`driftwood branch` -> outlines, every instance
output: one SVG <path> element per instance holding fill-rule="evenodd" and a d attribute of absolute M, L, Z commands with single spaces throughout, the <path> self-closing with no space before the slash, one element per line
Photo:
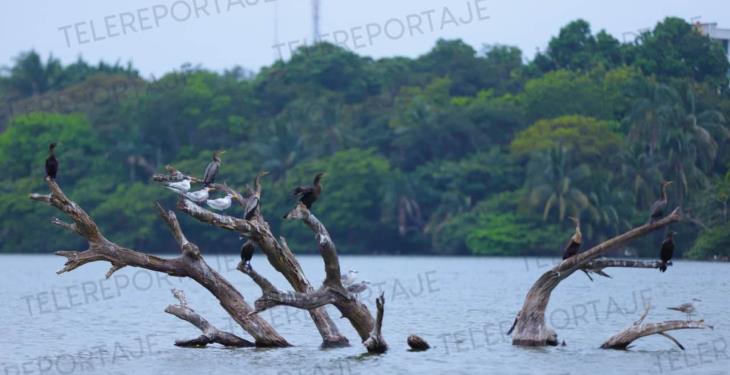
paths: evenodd
<path fill-rule="evenodd" d="M 603 268 L 611 267 L 656 268 L 656 263 L 626 260 L 619 260 L 597 259 L 602 255 L 615 248 L 623 246 L 632 241 L 680 220 L 681 215 L 678 207 L 672 213 L 658 221 L 640 226 L 618 236 L 608 240 L 586 251 L 563 261 L 550 270 L 544 273 L 533 285 L 529 291 L 510 331 L 513 336 L 513 345 L 534 346 L 557 345 L 558 341 L 556 332 L 546 325 L 545 318 L 545 313 L 552 292 L 558 285 L 562 281 L 578 270 L 593 271 L 600 274 Z"/>
<path fill-rule="evenodd" d="M 387 351 L 387 344 L 382 336 L 381 332 L 384 309 L 384 296 L 377 299 L 378 317 L 375 321 L 366 306 L 358 300 L 357 295 L 343 285 L 341 279 L 339 259 L 337 254 L 335 245 L 325 227 L 304 205 L 300 203 L 284 217 L 293 220 L 302 220 L 313 232 L 325 265 L 326 276 L 322 286 L 316 290 L 311 289 L 305 292 L 281 292 L 251 269 L 244 272 L 250 275 L 258 285 L 262 287 L 263 295 L 256 303 L 257 311 L 280 305 L 284 305 L 304 309 L 321 308 L 328 303 L 334 305 L 351 324 L 358 333 L 369 352 L 380 353 Z"/>
<path fill-rule="evenodd" d="M 261 173 L 255 177 L 253 192 L 246 197 L 225 185 L 216 184 L 212 186 L 232 195 L 234 200 L 239 202 L 244 211 L 243 218 L 239 218 L 210 211 L 191 201 L 181 198 L 178 202 L 177 209 L 201 222 L 227 230 L 235 232 L 254 241 L 266 256 L 270 264 L 285 277 L 296 292 L 307 293 L 314 289 L 306 277 L 297 259 L 283 241 L 279 242 L 272 233 L 269 225 L 261 214 L 258 204 L 262 191 L 260 179 L 266 173 Z M 324 307 L 308 310 L 323 340 L 323 347 L 349 346 L 347 338 L 341 334 Z M 154 175 L 153 180 L 160 182 L 178 181 L 187 178 L 194 182 L 200 179 L 183 174 L 172 167 L 168 167 L 169 175 Z M 256 207 L 253 211 L 249 211 L 253 202 Z"/>
<path fill-rule="evenodd" d="M 190 323 L 202 331 L 203 334 L 197 338 L 189 340 L 177 340 L 174 345 L 184 347 L 204 347 L 209 344 L 216 343 L 229 347 L 251 347 L 256 345 L 249 341 L 230 333 L 219 330 L 188 306 L 184 293 L 180 290 L 174 289 L 171 291 L 180 304 L 170 305 L 164 311 Z"/>
<path fill-rule="evenodd" d="M 629 259 L 597 259 L 586 263 L 579 268 L 588 273 L 594 273 L 604 277 L 610 278 L 612 277 L 603 271 L 606 268 L 648 268 L 659 269 L 662 265 L 662 261 L 652 261 Z M 666 264 L 670 266 L 673 264 L 671 261 Z"/>
<path fill-rule="evenodd" d="M 697 329 L 712 328 L 712 326 L 706 325 L 703 320 L 696 321 L 690 320 L 683 321 L 675 320 L 656 323 L 643 323 L 651 307 L 647 306 L 641 318 L 630 326 L 605 341 L 601 346 L 602 349 L 616 349 L 625 350 L 635 341 L 640 338 L 656 334 L 667 338 L 677 345 L 680 349 L 684 350 L 683 346 L 678 340 L 666 333 L 667 331 L 686 329 Z"/>
<path fill-rule="evenodd" d="M 226 280 L 204 261 L 197 246 L 186 239 L 173 212 L 164 210 L 158 205 L 161 218 L 167 223 L 180 246 L 181 255 L 171 259 L 164 259 L 123 247 L 105 238 L 92 218 L 77 204 L 69 199 L 54 180 L 46 179 L 52 193 L 45 195 L 31 194 L 30 199 L 48 204 L 65 213 L 74 223 L 62 227 L 71 228 L 88 241 L 89 249 L 82 251 L 59 251 L 55 254 L 67 258 L 65 265 L 58 273 L 69 272 L 85 264 L 98 261 L 105 261 L 111 264 L 107 277 L 117 270 L 127 266 L 147 269 L 178 277 L 189 277 L 208 289 L 219 301 L 221 305 L 242 328 L 254 338 L 257 346 L 274 347 L 289 346 L 288 342 L 275 331 L 265 320 L 250 314 L 253 310 L 245 301 L 242 295 Z"/>

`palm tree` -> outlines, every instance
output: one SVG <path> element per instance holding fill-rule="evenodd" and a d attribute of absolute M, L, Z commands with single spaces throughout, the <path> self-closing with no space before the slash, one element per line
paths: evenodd
<path fill-rule="evenodd" d="M 717 156 L 720 143 L 730 138 L 730 132 L 724 127 L 725 119 L 720 112 L 712 110 L 703 111 L 698 113 L 693 92 L 689 90 L 684 98 L 674 89 L 666 85 L 656 83 L 652 97 L 638 100 L 627 121 L 631 125 L 630 138 L 640 147 L 647 147 L 649 159 L 653 159 L 655 155 L 661 160 L 658 166 L 664 177 L 677 182 L 674 193 L 681 205 L 691 189 L 707 186 L 707 175 L 712 169 Z"/>
<path fill-rule="evenodd" d="M 719 141 L 725 141 L 730 135 L 724 126 L 725 120 L 723 115 L 719 111 L 709 110 L 698 113 L 694 94 L 688 90 L 685 100 L 678 98 L 673 107 L 673 116 L 667 118 L 667 129 L 661 145 L 661 150 L 665 157 L 665 173 L 677 182 L 676 194 L 681 204 L 692 188 L 700 188 L 708 185 L 708 175 L 712 170 L 719 151 Z"/>
<path fill-rule="evenodd" d="M 609 178 L 606 183 L 599 184 L 596 191 L 588 194 L 591 205 L 588 210 L 588 219 L 584 225 L 584 229 L 587 237 L 592 238 L 595 243 L 599 243 L 632 227 L 631 223 L 626 218 L 631 216 L 627 211 L 631 206 L 629 202 L 632 200 L 632 194 L 622 189 L 614 189 L 617 183 L 614 178 Z"/>
<path fill-rule="evenodd" d="M 651 84 L 640 98 L 635 101 L 631 109 L 624 120 L 630 126 L 629 133 L 629 139 L 634 142 L 638 142 L 646 146 L 649 155 L 653 156 L 659 146 L 663 125 L 667 118 L 671 117 L 673 104 L 676 103 L 678 96 L 675 90 L 668 86 L 663 84 Z"/>
<path fill-rule="evenodd" d="M 577 217 L 585 210 L 591 207 L 590 200 L 587 194 L 578 186 L 591 174 L 588 166 L 584 164 L 572 166 L 568 151 L 563 147 L 557 147 L 544 154 L 537 154 L 528 166 L 528 178 L 527 183 L 528 191 L 527 204 L 532 208 L 540 208 L 543 212 L 543 220 L 547 220 L 553 210 L 557 212 L 557 219 L 562 223 L 569 214 Z"/>
<path fill-rule="evenodd" d="M 264 136 L 256 137 L 264 141 L 253 143 L 252 150 L 258 154 L 262 161 L 262 168 L 269 171 L 277 179 L 285 178 L 288 170 L 304 158 L 303 145 L 302 139 L 293 127 L 291 123 L 281 122 L 273 122 Z"/>
<path fill-rule="evenodd" d="M 660 184 L 662 180 L 662 176 L 656 156 L 651 155 L 642 145 L 635 144 L 623 151 L 621 158 L 621 174 L 626 183 L 624 186 L 631 186 L 634 199 L 635 207 L 645 208 L 649 206 L 656 198 L 654 188 Z"/>

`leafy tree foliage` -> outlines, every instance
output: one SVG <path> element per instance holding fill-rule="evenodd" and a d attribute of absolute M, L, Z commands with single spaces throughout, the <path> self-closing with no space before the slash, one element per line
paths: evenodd
<path fill-rule="evenodd" d="M 676 227 L 679 253 L 698 258 L 727 257 L 730 148 L 730 98 L 727 91 L 728 63 L 720 46 L 683 21 L 669 17 L 631 43 L 622 43 L 604 31 L 594 33 L 588 23 L 579 19 L 564 26 L 533 61 L 525 62 L 519 48 L 493 44 L 478 50 L 460 40 L 441 40 L 422 57 L 371 59 L 326 43 L 300 48 L 288 61 L 278 61 L 255 74 L 236 67 L 220 73 L 189 65 L 153 80 L 142 79 L 131 65 L 88 64 L 81 59 L 67 66 L 51 56 L 45 60 L 33 51 L 23 53 L 0 76 L 0 167 L 3 171 L 0 187 L 0 252 L 38 252 L 78 244 L 72 235 L 37 236 L 37 225 L 50 230 L 49 211 L 28 202 L 27 192 L 44 190 L 43 163 L 50 142 L 59 142 L 60 184 L 97 218 L 110 238 L 155 252 L 176 248 L 154 216 L 153 201 L 174 205 L 176 194 L 150 183 L 150 176 L 168 164 L 200 176 L 215 150 L 226 150 L 218 180 L 243 190 L 260 169 L 272 172 L 264 182 L 263 209 L 274 230 L 283 234 L 297 251 L 317 251 L 305 229 L 279 219 L 293 206 L 292 187 L 310 183 L 315 172 L 326 172 L 323 194 L 312 210 L 326 222 L 342 252 L 558 256 L 573 230 L 566 216 L 580 217 L 586 247 L 646 221 L 650 205 L 658 197 L 661 181 L 673 180 L 669 205 L 682 205 L 689 218 Z M 237 253 L 242 241 L 234 234 L 199 225 L 191 225 L 183 218 L 188 235 L 209 251 Z M 648 239 L 637 246 L 640 255 L 656 257 L 659 245 Z"/>

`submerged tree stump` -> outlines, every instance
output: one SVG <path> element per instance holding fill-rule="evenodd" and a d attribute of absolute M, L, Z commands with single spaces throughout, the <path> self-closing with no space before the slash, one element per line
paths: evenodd
<path fill-rule="evenodd" d="M 335 245 L 325 226 L 300 202 L 296 207 L 284 217 L 290 220 L 302 220 L 313 232 L 324 263 L 326 276 L 321 287 L 316 290 L 312 289 L 306 292 L 286 292 L 278 290 L 275 286 L 252 268 L 239 265 L 239 269 L 251 277 L 262 289 L 262 296 L 255 303 L 257 313 L 276 306 L 282 305 L 309 310 L 322 308 L 328 304 L 334 305 L 356 330 L 369 353 L 382 353 L 388 350 L 387 344 L 381 333 L 385 300 L 383 294 L 376 300 L 377 316 L 374 320 L 367 307 L 359 301 L 356 294 L 352 292 L 342 284 L 339 260 Z M 284 248 L 289 249 L 283 237 L 281 243 Z"/>
<path fill-rule="evenodd" d="M 174 291 L 179 304 L 167 306 L 167 312 L 198 327 L 204 334 L 192 340 L 177 340 L 177 346 L 200 347 L 213 343 L 234 347 L 258 346 L 263 347 L 282 347 L 290 345 L 274 328 L 256 313 L 277 305 L 290 305 L 308 310 L 323 339 L 323 346 L 347 346 L 349 342 L 339 331 L 325 309 L 325 304 L 333 304 L 354 327 L 369 352 L 382 353 L 388 348 L 381 332 L 384 312 L 384 295 L 377 299 L 377 316 L 374 320 L 367 307 L 358 301 L 356 288 L 345 288 L 340 279 L 340 265 L 335 246 L 324 225 L 301 204 L 291 211 L 288 218 L 302 220 L 314 233 L 324 261 L 327 277 L 320 289 L 315 290 L 306 278 L 297 260 L 283 238 L 279 241 L 274 236 L 260 212 L 259 202 L 261 195 L 260 175 L 254 180 L 254 190 L 245 197 L 224 184 L 214 184 L 213 188 L 229 193 L 244 211 L 242 219 L 209 211 L 181 196 L 177 206 L 181 211 L 202 222 L 236 232 L 254 242 L 261 248 L 274 268 L 285 276 L 296 292 L 283 293 L 279 291 L 249 267 L 239 265 L 239 269 L 251 276 L 265 293 L 257 302 L 255 309 L 250 307 L 239 292 L 224 278 L 206 263 L 199 248 L 186 238 L 174 213 L 157 204 L 158 213 L 169 227 L 181 250 L 181 256 L 170 259 L 165 259 L 123 247 L 105 238 L 92 218 L 77 204 L 69 199 L 54 180 L 47 179 L 51 194 L 30 194 L 32 200 L 46 203 L 65 213 L 73 223 L 54 218 L 53 223 L 86 239 L 89 245 L 85 251 L 60 251 L 55 254 L 68 258 L 65 267 L 57 273 L 69 272 L 87 263 L 107 260 L 111 265 L 107 278 L 123 267 L 138 267 L 178 277 L 190 277 L 211 292 L 230 316 L 255 340 L 251 342 L 227 332 L 220 331 L 188 306 L 182 292 Z M 159 182 L 171 182 L 186 179 L 196 183 L 200 180 L 168 167 L 169 175 L 156 175 L 153 179 Z"/>
<path fill-rule="evenodd" d="M 418 336 L 414 335 L 410 335 L 407 339 L 407 343 L 413 352 L 414 351 L 425 351 L 429 349 L 430 349 L 430 345 L 422 338 Z"/>
<path fill-rule="evenodd" d="M 260 179 L 264 174 L 260 173 L 254 180 L 253 192 L 245 197 L 240 193 L 224 184 L 212 184 L 215 189 L 231 195 L 234 201 L 240 205 L 244 212 L 243 219 L 210 211 L 193 202 L 186 199 L 180 199 L 178 203 L 179 210 L 201 222 L 234 232 L 253 241 L 262 251 L 271 265 L 286 278 L 295 291 L 304 293 L 314 288 L 306 277 L 298 261 L 291 250 L 276 239 L 261 212 L 259 205 L 262 193 L 262 187 Z M 308 311 L 323 340 L 322 347 L 337 347 L 348 346 L 349 342 L 346 337 L 342 335 L 324 307 L 314 309 Z M 167 166 L 169 174 L 165 175 L 160 174 L 153 176 L 153 180 L 160 182 L 174 182 L 187 178 L 195 181 L 200 179 L 186 175 L 172 167 Z"/>
<path fill-rule="evenodd" d="M 107 239 L 93 220 L 79 205 L 68 198 L 53 179 L 45 179 L 52 193 L 46 195 L 31 194 L 30 199 L 48 204 L 65 213 L 73 222 L 69 223 L 54 217 L 53 223 L 88 240 L 88 249 L 83 251 L 59 251 L 55 253 L 68 259 L 58 274 L 69 272 L 87 263 L 105 261 L 111 263 L 111 268 L 106 274 L 107 279 L 119 269 L 127 266 L 143 268 L 177 277 L 189 277 L 200 284 L 216 297 L 226 312 L 248 333 L 254 338 L 256 347 L 284 347 L 290 345 L 270 324 L 256 315 L 251 314 L 254 310 L 246 302 L 241 294 L 224 278 L 206 263 L 198 246 L 187 240 L 174 213 L 165 210 L 157 203 L 158 213 L 168 226 L 176 239 L 181 251 L 181 256 L 169 259 L 165 259 L 123 247 Z"/>
<path fill-rule="evenodd" d="M 633 240 L 664 227 L 681 219 L 680 211 L 678 207 L 669 215 L 661 220 L 638 227 L 602 243 L 584 252 L 567 259 L 545 273 L 536 281 L 528 292 L 522 307 L 518 313 L 513 325 L 507 334 L 512 334 L 513 340 L 513 345 L 530 346 L 537 346 L 558 345 L 557 333 L 545 323 L 545 314 L 552 291 L 564 280 L 578 270 L 594 271 L 598 270 L 600 274 L 604 268 L 613 267 L 642 268 L 658 268 L 661 262 L 653 262 L 630 260 L 596 259 L 600 256 L 615 248 L 622 246 Z"/>

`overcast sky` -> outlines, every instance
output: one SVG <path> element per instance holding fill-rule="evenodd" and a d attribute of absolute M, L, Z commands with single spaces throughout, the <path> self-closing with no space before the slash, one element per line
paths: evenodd
<path fill-rule="evenodd" d="M 159 76 L 187 62 L 220 71 L 237 65 L 254 71 L 281 56 L 289 57 L 288 42 L 295 46 L 312 38 L 311 0 L 7 0 L 0 3 L 0 65 L 8 66 L 19 52 L 34 49 L 44 56 L 52 54 L 67 63 L 82 55 L 87 61 L 131 62 L 146 76 Z M 595 32 L 604 28 L 620 39 L 631 38 L 631 33 L 654 25 L 666 16 L 677 16 L 689 20 L 699 16 L 702 22 L 715 22 L 730 29 L 730 0 L 624 0 L 602 1 L 572 0 L 366 0 L 321 0 L 321 32 L 327 40 L 337 40 L 360 54 L 378 57 L 401 55 L 413 57 L 427 52 L 438 38 L 461 38 L 479 50 L 485 44 L 505 44 L 519 46 L 530 58 L 538 48 L 544 49 L 550 37 L 569 21 L 579 18 L 589 20 Z M 283 44 L 276 48 L 275 41 Z"/>

